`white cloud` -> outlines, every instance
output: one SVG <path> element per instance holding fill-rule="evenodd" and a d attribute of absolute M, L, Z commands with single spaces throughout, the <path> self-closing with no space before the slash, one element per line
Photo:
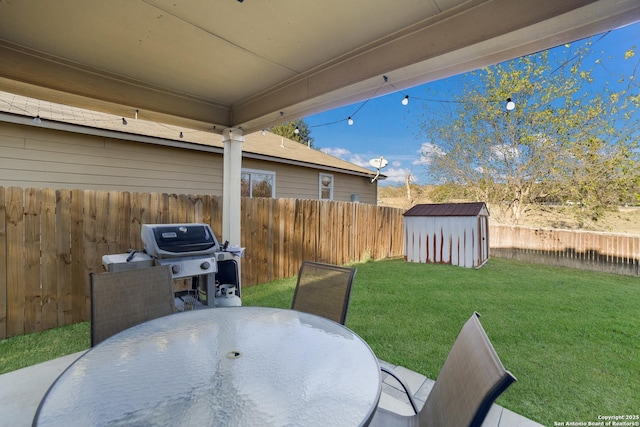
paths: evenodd
<path fill-rule="evenodd" d="M 370 168 L 369 159 L 365 159 L 362 155 L 358 154 L 354 154 L 345 160 L 362 167 L 369 168 Z"/>
<path fill-rule="evenodd" d="M 402 168 L 389 168 L 391 169 L 386 169 L 380 172 L 387 177 L 384 181 L 381 181 L 381 183 L 386 183 L 390 184 L 397 183 L 404 183 L 407 175 L 411 174 L 410 169 Z"/>
<path fill-rule="evenodd" d="M 506 157 L 510 160 L 514 160 L 520 156 L 520 153 L 517 147 L 513 147 L 508 145 L 495 145 L 491 147 L 494 157 L 502 159 Z"/>
<path fill-rule="evenodd" d="M 389 161 L 389 165 L 381 170 L 381 174 L 385 175 L 386 179 L 380 181 L 380 185 L 391 184 L 404 183 L 407 175 L 412 174 L 411 169 L 402 167 L 403 163 L 413 161 L 414 165 L 419 163 L 415 160 L 417 155 L 392 155 L 388 157 L 384 156 Z M 374 170 L 369 163 L 369 159 L 378 158 L 381 156 L 368 153 L 353 153 L 349 150 L 344 148 L 331 147 L 320 149 L 325 153 L 349 162 L 359 166 Z"/>
<path fill-rule="evenodd" d="M 361 167 L 363 167 L 371 169 L 371 165 L 369 164 L 369 160 L 376 157 L 363 154 L 352 153 L 348 149 L 342 148 L 324 148 L 320 150 L 320 151 L 333 156 L 349 162 Z"/>
<path fill-rule="evenodd" d="M 412 162 L 413 165 L 426 165 L 430 164 L 433 158 L 437 156 L 443 156 L 446 154 L 441 148 L 434 144 L 430 143 L 423 143 L 418 151 L 420 157 Z"/>
<path fill-rule="evenodd" d="M 328 148 L 324 148 L 319 151 L 321 151 L 325 153 L 344 160 L 347 160 L 347 157 L 352 153 L 348 150 L 343 148 L 334 148 L 330 147 Z"/>

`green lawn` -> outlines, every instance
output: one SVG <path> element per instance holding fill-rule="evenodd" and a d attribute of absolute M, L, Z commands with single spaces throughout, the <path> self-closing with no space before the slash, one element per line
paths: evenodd
<path fill-rule="evenodd" d="M 8 372 L 87 349 L 90 347 L 90 325 L 88 321 L 76 324 L 52 329 L 36 333 L 0 340 L 0 374 Z"/>
<path fill-rule="evenodd" d="M 489 263 L 478 270 L 450 266 L 406 263 L 400 259 L 359 264 L 351 299 L 347 325 L 369 343 L 377 356 L 435 379 L 463 323 L 476 310 L 482 315 L 481 321 L 504 364 L 519 379 L 499 398 L 498 403 L 520 414 L 546 425 L 553 425 L 554 421 L 598 421 L 598 414 L 640 414 L 640 278 L 528 264 L 502 259 L 491 259 Z M 296 281 L 288 280 L 243 290 L 243 304 L 289 307 Z"/>
<path fill-rule="evenodd" d="M 347 325 L 368 342 L 377 356 L 392 363 L 401 365 L 435 379 L 451 345 L 465 320 L 475 311 L 482 313 L 481 321 L 504 364 L 518 379 L 498 400 L 499 404 L 545 425 L 553 425 L 554 421 L 597 421 L 598 415 L 637 414 L 640 410 L 640 279 L 631 277 L 528 264 L 492 258 L 482 269 L 475 270 L 449 266 L 406 263 L 401 260 L 389 260 L 359 264 L 351 299 Z M 0 373 L 89 347 L 89 329 L 87 323 L 0 341 Z M 287 279 L 267 284 L 243 289 L 243 305 L 290 307 L 296 279 Z"/>

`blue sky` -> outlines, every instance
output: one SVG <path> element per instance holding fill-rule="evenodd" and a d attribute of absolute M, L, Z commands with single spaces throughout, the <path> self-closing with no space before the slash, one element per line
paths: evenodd
<path fill-rule="evenodd" d="M 335 156 L 370 169 L 369 160 L 382 156 L 390 162 L 381 172 L 387 176 L 386 181 L 381 181 L 381 185 L 395 185 L 403 183 L 407 174 L 411 174 L 417 183 L 425 183 L 425 167 L 420 158 L 422 144 L 428 143 L 418 132 L 420 117 L 425 112 L 422 102 L 411 102 L 406 107 L 400 103 L 404 95 L 424 98 L 426 89 L 440 93 L 453 99 L 459 94 L 456 90 L 465 75 L 461 75 L 411 88 L 377 98 L 332 110 L 303 118 L 310 128 L 315 147 Z M 636 55 L 640 55 L 640 22 L 609 32 L 605 37 L 593 36 L 590 40 L 595 41 L 593 61 L 602 57 L 607 68 L 599 67 L 596 82 L 601 84 L 608 80 L 617 80 L 617 74 L 631 74 L 631 64 L 635 64 L 639 61 L 623 61 L 624 52 L 635 46 Z M 566 59 L 566 55 L 559 54 L 558 67 Z M 349 116 L 353 117 L 354 124 L 349 126 L 346 121 Z M 429 108 L 438 108 L 439 103 L 428 103 Z M 572 49 L 585 42 L 579 41 L 572 44 Z M 590 57 L 584 63 L 589 65 Z M 607 58 L 615 58 L 615 62 Z M 564 46 L 557 49 L 565 50 Z"/>

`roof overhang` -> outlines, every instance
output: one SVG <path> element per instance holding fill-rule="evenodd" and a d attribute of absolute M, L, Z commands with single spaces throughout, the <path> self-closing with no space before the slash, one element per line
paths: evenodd
<path fill-rule="evenodd" d="M 464 72 L 569 42 L 640 20 L 640 2 L 636 0 L 409 0 L 400 3 L 383 0 L 341 0 L 281 2 L 187 0 L 134 0 L 107 2 L 100 0 L 58 0 L 54 2 L 0 2 L 0 90 L 128 117 L 138 113 L 143 119 L 219 133 L 226 128 L 242 128 L 246 134 L 286 121 Z"/>

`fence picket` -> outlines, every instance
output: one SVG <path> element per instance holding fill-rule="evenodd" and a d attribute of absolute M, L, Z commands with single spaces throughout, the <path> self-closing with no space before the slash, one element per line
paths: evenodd
<path fill-rule="evenodd" d="M 56 257 L 56 282 L 57 288 L 56 292 L 57 302 L 57 325 L 66 325 L 72 323 L 73 319 L 72 311 L 73 303 L 73 296 L 72 283 L 69 279 L 72 275 L 72 216 L 71 212 L 72 202 L 72 193 L 68 190 L 56 190 L 56 212 L 55 227 Z"/>
<path fill-rule="evenodd" d="M 41 329 L 41 302 L 42 298 L 40 285 L 41 283 L 40 271 L 41 257 L 41 223 L 42 219 L 40 213 L 42 204 L 41 191 L 35 188 L 26 188 L 24 198 L 24 256 L 25 278 L 24 286 L 25 298 L 25 332 L 30 333 Z"/>
<path fill-rule="evenodd" d="M 88 312 L 85 308 L 85 300 L 89 298 L 88 285 L 88 274 L 93 271 L 94 260 L 96 256 L 95 249 L 96 244 L 95 229 L 95 194 L 89 192 L 86 196 L 82 190 L 72 190 L 71 197 L 71 295 L 71 314 L 73 322 L 78 322 L 89 318 Z M 85 233 L 85 222 L 87 228 Z M 68 276 L 65 280 L 69 280 Z"/>
<path fill-rule="evenodd" d="M 290 277 L 296 275 L 300 265 L 299 261 L 295 256 L 300 253 L 299 239 L 297 239 L 297 234 L 296 214 L 297 200 L 293 199 L 285 199 L 285 218 L 283 227 L 279 232 L 284 233 L 285 237 L 283 243 L 285 245 L 286 261 L 283 277 Z"/>
<path fill-rule="evenodd" d="M 6 211 L 5 188 L 0 186 L 0 272 L 7 272 L 7 244 L 6 221 Z M 7 336 L 7 310 L 8 306 L 7 295 L 7 274 L 0 274 L 0 339 L 1 339 Z"/>
<path fill-rule="evenodd" d="M 118 236 L 113 253 L 120 253 L 124 252 L 128 249 L 133 248 L 130 237 L 131 235 L 132 218 L 131 213 L 131 194 L 128 192 L 121 192 L 117 195 L 118 199 L 118 203 L 117 207 L 118 211 Z"/>
<path fill-rule="evenodd" d="M 640 243 L 640 236 L 595 232 L 560 230 L 545 230 L 526 227 L 516 227 L 493 224 L 490 228 L 491 256 L 500 256 L 517 259 L 529 262 L 544 262 L 576 268 L 583 268 L 592 270 L 622 274 L 638 275 L 638 266 L 640 255 L 636 249 Z M 550 247 L 545 244 L 549 241 L 554 243 Z"/>
<path fill-rule="evenodd" d="M 42 252 L 41 258 L 42 264 L 42 277 L 48 280 L 41 280 L 42 292 L 42 329 L 49 329 L 57 326 L 58 316 L 58 297 L 57 293 L 58 283 L 57 266 L 58 268 L 57 255 L 56 218 L 56 191 L 51 189 L 44 189 L 42 192 L 42 204 L 41 208 L 42 228 L 41 242 Z"/>
<path fill-rule="evenodd" d="M 7 298 L 7 335 L 11 336 L 25 333 L 25 293 L 24 284 L 25 280 L 24 247 L 24 232 L 23 209 L 24 191 L 19 188 L 12 187 L 7 189 L 5 196 L 6 198 L 6 213 L 7 257 L 8 261 L 6 266 L 7 284 L 6 292 Z"/>

